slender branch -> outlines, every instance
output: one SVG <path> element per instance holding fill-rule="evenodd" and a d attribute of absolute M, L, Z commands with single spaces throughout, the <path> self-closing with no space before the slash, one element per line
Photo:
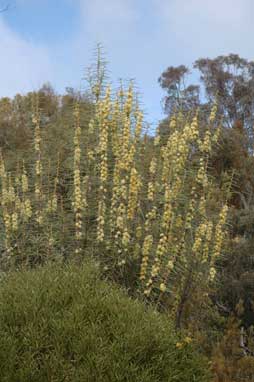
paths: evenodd
<path fill-rule="evenodd" d="M 193 281 L 192 278 L 193 271 L 192 266 L 189 271 L 189 273 L 186 279 L 185 280 L 184 285 L 183 292 L 181 296 L 179 304 L 177 308 L 176 316 L 175 327 L 177 329 L 181 329 L 182 319 L 183 312 L 184 310 L 185 304 L 189 297 L 191 292 L 192 282 Z"/>
<path fill-rule="evenodd" d="M 243 351 L 243 355 L 246 356 L 254 356 L 254 352 L 248 348 L 248 344 L 246 342 L 245 336 L 244 329 L 245 328 L 241 327 L 240 340 L 240 347 Z"/>
<path fill-rule="evenodd" d="M 224 313 L 229 314 L 231 313 L 231 310 L 229 308 L 222 304 L 217 301 L 215 301 L 215 305 L 219 308 L 218 309 Z"/>

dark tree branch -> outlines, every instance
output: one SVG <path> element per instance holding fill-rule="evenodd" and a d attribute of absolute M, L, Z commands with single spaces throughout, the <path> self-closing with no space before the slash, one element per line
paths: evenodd
<path fill-rule="evenodd" d="M 222 304 L 217 301 L 215 301 L 215 304 L 221 312 L 228 314 L 232 313 L 231 312 L 229 308 Z"/>
<path fill-rule="evenodd" d="M 177 308 L 176 316 L 175 327 L 177 330 L 181 329 L 182 319 L 182 318 L 184 311 L 185 305 L 191 293 L 192 284 L 193 280 L 192 277 L 193 271 L 192 266 L 189 271 L 189 273 L 185 281 L 182 295 L 181 296 L 179 304 Z"/>
<path fill-rule="evenodd" d="M 241 327 L 240 340 L 240 348 L 242 349 L 244 357 L 245 356 L 254 356 L 254 352 L 248 348 L 248 345 L 246 341 L 244 329 L 245 328 Z"/>

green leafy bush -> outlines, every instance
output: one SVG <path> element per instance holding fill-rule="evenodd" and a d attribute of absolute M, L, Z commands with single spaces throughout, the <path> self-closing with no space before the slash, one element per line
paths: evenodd
<path fill-rule="evenodd" d="M 131 300 L 124 291 L 111 284 L 101 280 L 97 265 L 90 262 L 80 267 L 72 265 L 59 266 L 53 265 L 33 270 L 8 273 L 0 282 L 0 382 L 27 382 L 66 381 L 77 382 L 116 381 L 145 382 L 170 381 L 174 382 L 209 381 L 208 363 L 195 349 L 192 344 L 187 343 L 179 349 L 176 345 L 179 340 L 166 316 L 157 313 L 136 300 Z"/>

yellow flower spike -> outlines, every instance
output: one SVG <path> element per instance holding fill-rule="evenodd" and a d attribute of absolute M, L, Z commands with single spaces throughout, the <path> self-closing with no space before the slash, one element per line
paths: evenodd
<path fill-rule="evenodd" d="M 213 281 L 216 275 L 216 269 L 213 267 L 211 267 L 209 273 L 209 277 L 210 281 Z"/>
<path fill-rule="evenodd" d="M 157 164 L 157 160 L 154 156 L 154 158 L 152 158 L 150 165 L 149 171 L 151 175 L 155 175 L 156 171 Z"/>
<path fill-rule="evenodd" d="M 145 289 L 144 291 L 144 295 L 148 297 L 149 297 L 150 293 L 151 293 L 151 289 L 149 288 L 150 289 Z"/>
<path fill-rule="evenodd" d="M 142 237 L 142 233 L 143 229 L 142 231 L 142 226 L 138 226 L 136 230 L 136 238 L 139 239 Z"/>
<path fill-rule="evenodd" d="M 3 212 L 3 218 L 5 226 L 6 231 L 10 231 L 11 227 L 11 217 L 9 213 L 5 210 Z"/>
<path fill-rule="evenodd" d="M 212 148 L 211 144 L 212 142 L 211 137 L 211 133 L 208 129 L 205 134 L 204 140 L 203 141 L 201 145 L 201 147 L 202 151 L 206 153 L 210 153 Z"/>
<path fill-rule="evenodd" d="M 174 262 L 171 260 L 169 260 L 167 264 L 168 271 L 169 269 L 171 271 L 174 267 Z"/>
<path fill-rule="evenodd" d="M 225 204 L 222 209 L 219 216 L 219 220 L 215 228 L 214 247 L 213 246 L 212 256 L 213 262 L 215 258 L 219 256 L 221 251 L 222 245 L 224 238 L 225 233 L 224 230 L 224 226 L 226 222 L 228 209 L 228 206 Z"/>
<path fill-rule="evenodd" d="M 80 169 L 81 153 L 80 142 L 81 138 L 80 115 L 79 103 L 77 103 L 74 109 L 73 114 L 75 122 L 74 127 L 74 136 L 73 140 L 74 146 L 74 150 L 73 173 L 74 182 L 73 199 L 73 206 L 75 221 L 75 226 L 76 248 L 75 253 L 79 254 L 81 251 L 80 245 L 80 241 L 82 237 L 82 201 L 81 178 L 81 173 Z M 54 208 L 54 203 L 52 207 Z"/>
<path fill-rule="evenodd" d="M 43 221 L 43 218 L 42 214 L 38 214 L 40 215 L 37 215 L 36 220 L 39 225 L 42 225 Z"/>
<path fill-rule="evenodd" d="M 12 230 L 15 231 L 18 229 L 18 214 L 15 212 L 14 212 L 11 217 L 12 223 Z"/>
<path fill-rule="evenodd" d="M 153 201 L 154 199 L 155 190 L 155 186 L 153 182 L 149 182 L 148 185 L 147 198 L 149 201 Z"/>
<path fill-rule="evenodd" d="M 143 115 L 143 113 L 137 108 L 137 109 L 135 113 L 136 125 L 135 124 L 134 141 L 134 145 L 137 146 L 137 145 L 139 141 L 142 129 Z M 136 149 L 136 147 L 134 148 Z"/>
<path fill-rule="evenodd" d="M 158 146 L 160 142 L 160 137 L 158 134 L 154 139 L 154 146 Z"/>
<path fill-rule="evenodd" d="M 36 99 L 36 103 L 34 107 L 34 114 L 32 118 L 32 122 L 34 126 L 34 149 L 36 158 L 35 159 L 35 177 L 34 190 L 36 203 L 35 206 L 35 219 L 40 226 L 43 222 L 43 218 L 41 209 L 43 208 L 41 204 L 44 197 L 42 190 L 42 174 L 41 151 L 41 139 L 40 122 L 40 118 L 38 102 L 38 96 Z M 25 183 L 25 177 L 26 175 L 23 164 L 23 176 L 24 174 L 23 180 Z M 26 185 L 24 183 L 23 185 L 26 190 Z M 28 191 L 24 191 L 22 193 L 26 192 Z"/>
<path fill-rule="evenodd" d="M 16 195 L 15 200 L 15 210 L 17 211 L 21 211 L 22 207 L 22 203 L 21 200 L 18 195 Z"/>
<path fill-rule="evenodd" d="M 173 115 L 170 120 L 169 126 L 170 130 L 174 130 L 175 129 L 177 125 L 176 117 L 177 116 Z"/>
<path fill-rule="evenodd" d="M 123 233 L 122 242 L 123 246 L 126 247 L 129 245 L 130 241 L 130 236 L 126 228 Z"/>
<path fill-rule="evenodd" d="M 97 242 L 103 242 L 105 235 L 104 229 L 105 224 L 106 204 L 105 202 L 107 193 L 108 167 L 108 159 L 107 155 L 108 151 L 109 129 L 109 124 L 111 109 L 111 103 L 110 96 L 111 92 L 110 87 L 107 87 L 105 97 L 100 103 L 98 107 L 99 133 L 99 142 L 98 151 L 100 156 L 99 167 L 100 176 L 99 197 L 98 209 L 97 222 Z"/>
<path fill-rule="evenodd" d="M 161 283 L 160 286 L 160 290 L 163 294 L 165 292 L 167 288 L 165 284 L 163 283 Z"/>
<path fill-rule="evenodd" d="M 112 144 L 112 149 L 115 156 L 116 158 L 120 154 L 119 149 L 120 151 L 119 138 L 120 138 L 119 134 L 120 114 L 120 107 L 118 98 L 116 98 L 115 103 L 114 101 L 112 116 L 111 124 Z"/>
<path fill-rule="evenodd" d="M 126 101 L 124 106 L 124 110 L 127 116 L 128 118 L 130 114 L 132 109 L 133 99 L 133 86 L 134 85 L 130 84 L 127 94 Z"/>
<path fill-rule="evenodd" d="M 131 169 L 130 178 L 129 197 L 128 203 L 127 214 L 129 220 L 133 220 L 138 204 L 138 195 L 141 185 L 141 181 L 137 171 L 134 167 Z"/>
<path fill-rule="evenodd" d="M 188 336 L 187 335 L 184 339 L 184 341 L 188 344 L 190 344 L 192 342 L 192 338 Z"/>
<path fill-rule="evenodd" d="M 218 127 L 212 137 L 212 142 L 217 143 L 221 134 L 221 129 L 222 128 Z"/>
<path fill-rule="evenodd" d="M 213 123 L 216 117 L 218 107 L 216 102 L 212 108 L 209 118 L 209 122 L 212 123 Z"/>
<path fill-rule="evenodd" d="M 212 236 L 213 230 L 213 224 L 212 222 L 208 222 L 207 225 L 205 240 L 203 250 L 203 258 L 202 262 L 206 262 L 208 261 L 209 251 L 211 243 Z"/>
<path fill-rule="evenodd" d="M 201 223 L 197 228 L 195 234 L 195 238 L 194 243 L 192 249 L 192 250 L 194 254 L 199 252 L 201 249 L 201 245 L 202 247 L 203 240 L 206 234 L 207 226 L 207 224 L 205 223 Z"/>
<path fill-rule="evenodd" d="M 149 254 L 153 244 L 153 236 L 151 235 L 147 235 L 144 240 L 144 241 L 142 249 L 142 258 L 140 274 L 140 279 L 143 280 L 145 279 L 146 275 L 148 262 Z"/>
<path fill-rule="evenodd" d="M 7 198 L 9 203 L 11 203 L 15 201 L 16 195 L 15 197 L 15 192 L 12 182 L 11 176 L 9 173 L 8 180 L 8 185 Z"/>
<path fill-rule="evenodd" d="M 29 219 L 32 215 L 32 210 L 31 203 L 29 199 L 26 199 L 24 203 L 24 206 L 25 218 Z"/>
<path fill-rule="evenodd" d="M 21 178 L 21 185 L 23 194 L 26 194 L 24 193 L 28 192 L 28 179 L 26 171 L 24 165 L 23 168 L 23 172 Z"/>

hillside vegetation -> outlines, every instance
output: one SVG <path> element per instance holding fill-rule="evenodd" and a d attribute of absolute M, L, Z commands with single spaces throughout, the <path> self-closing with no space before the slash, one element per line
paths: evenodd
<path fill-rule="evenodd" d="M 244 147 L 244 132 L 236 127 L 225 129 L 219 96 L 210 105 L 174 104 L 167 119 L 160 124 L 154 134 L 147 128 L 134 83 L 120 84 L 118 89 L 112 89 L 106 80 L 106 70 L 99 46 L 96 65 L 89 71 L 88 88 L 84 95 L 69 88 L 64 96 L 58 96 L 48 84 L 38 91 L 0 100 L 0 137 L 1 147 L 0 170 L 0 264 L 3 281 L 0 287 L 1 325 L 4 346 L 0 353 L 4 381 L 49 380 L 78 380 L 201 381 L 211 380 L 206 373 L 205 355 L 210 358 L 215 381 L 252 381 L 254 364 L 250 349 L 252 345 L 251 324 L 247 325 L 248 314 L 245 301 L 234 286 L 233 302 L 223 286 L 229 286 L 229 279 L 238 269 L 229 270 L 236 258 L 237 245 L 247 234 L 240 235 L 242 224 L 236 209 L 237 179 L 235 165 L 221 166 L 236 146 Z M 98 265 L 103 282 L 93 278 L 94 272 L 89 267 L 91 256 Z M 125 289 L 132 301 L 117 292 L 113 283 Z M 251 167 L 251 156 L 246 148 L 246 163 Z M 144 303 L 158 313 L 145 312 Z M 68 263 L 79 265 L 81 269 L 66 267 Z M 203 355 L 196 353 L 197 348 L 202 349 Z M 236 379 L 238 371 L 244 379 Z M 140 317 L 134 326 L 134 316 Z M 248 334 L 248 347 L 244 339 Z"/>

